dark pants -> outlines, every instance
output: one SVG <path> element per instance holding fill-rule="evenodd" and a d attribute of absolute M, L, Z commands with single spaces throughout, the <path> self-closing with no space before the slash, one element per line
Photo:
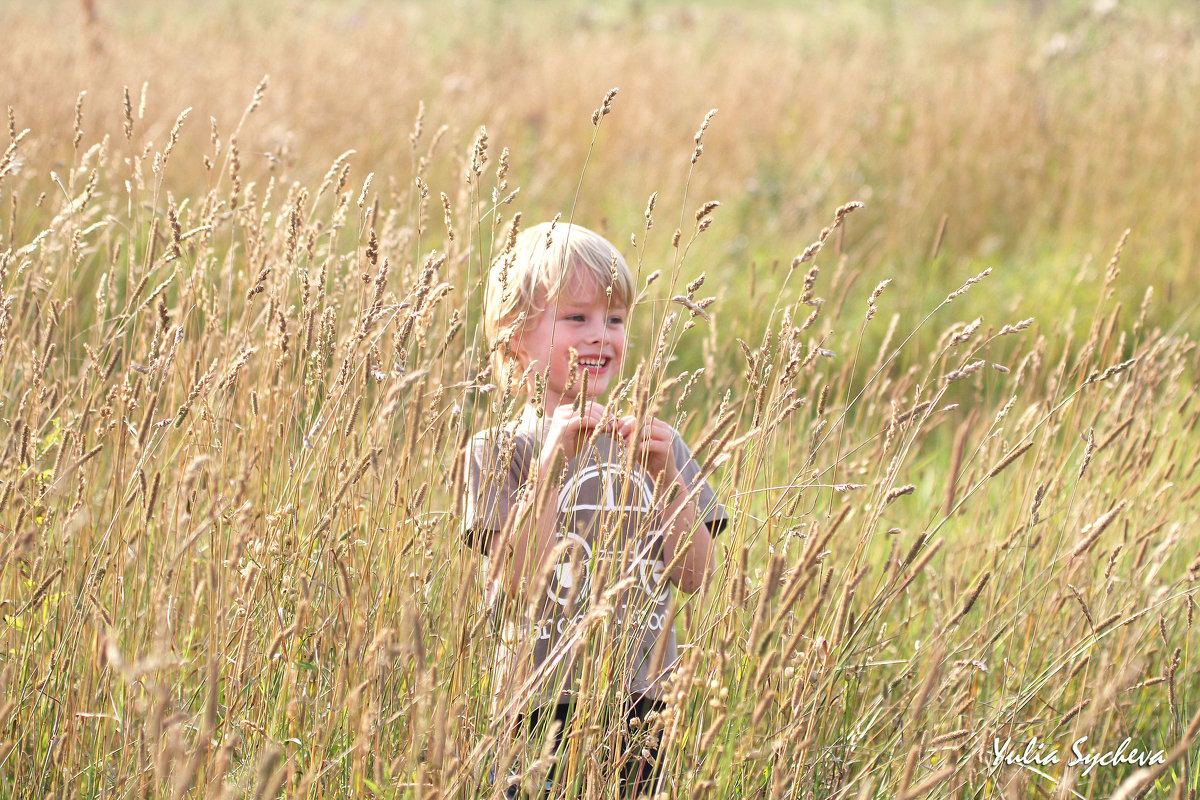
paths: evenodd
<path fill-rule="evenodd" d="M 630 736 L 646 728 L 650 724 L 646 718 L 651 712 L 664 710 L 665 705 L 657 699 L 643 698 L 625 705 L 621 726 L 622 734 L 618 739 L 616 756 L 621 759 L 619 780 L 622 796 L 631 798 L 652 793 L 659 771 L 659 747 L 647 744 L 635 745 L 630 753 Z M 563 734 L 567 728 L 575 706 L 569 703 L 561 703 L 552 707 L 537 709 L 519 719 L 517 725 L 518 735 L 528 736 L 530 732 L 557 721 L 554 749 L 559 761 L 564 757 Z M 546 777 L 547 786 L 554 782 L 558 764 L 556 760 Z M 635 730 L 630 729 L 630 720 L 640 719 L 640 726 Z M 514 787 L 507 796 L 514 798 L 522 797 Z"/>

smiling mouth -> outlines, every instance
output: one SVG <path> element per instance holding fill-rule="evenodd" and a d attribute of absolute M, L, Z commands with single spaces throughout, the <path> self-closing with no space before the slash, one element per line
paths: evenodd
<path fill-rule="evenodd" d="M 606 357 L 596 358 L 585 359 L 581 358 L 576 362 L 579 366 L 589 370 L 596 371 L 603 370 L 609 364 L 610 359 Z"/>

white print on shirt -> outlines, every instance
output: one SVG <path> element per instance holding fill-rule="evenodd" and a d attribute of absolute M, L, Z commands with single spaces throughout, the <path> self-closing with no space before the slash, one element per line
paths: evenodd
<path fill-rule="evenodd" d="M 585 598 L 590 585 L 591 574 L 590 563 L 593 551 L 583 538 L 572 532 L 567 532 L 564 537 L 571 542 L 554 567 L 546 589 L 548 598 L 561 606 L 566 606 L 572 597 L 576 599 Z M 661 559 L 638 555 L 633 562 L 633 570 L 638 577 L 642 593 L 656 604 L 666 602 L 668 595 L 667 585 L 664 580 L 665 564 Z M 582 557 L 576 557 L 573 551 L 577 548 L 582 549 Z M 601 559 L 605 558 L 605 552 L 599 550 L 595 555 Z"/>
<path fill-rule="evenodd" d="M 533 627 L 533 633 L 536 639 L 547 640 L 551 638 L 552 633 L 556 632 L 560 635 L 572 624 L 582 617 L 578 616 L 569 620 L 563 617 L 551 619 L 543 619 L 536 622 Z M 659 631 L 665 629 L 669 624 L 666 615 L 652 610 L 646 617 L 645 625 L 649 631 Z M 616 616 L 618 630 L 623 626 L 623 616 Z M 622 606 L 623 613 L 628 606 Z"/>
<path fill-rule="evenodd" d="M 593 550 L 584 538 L 573 532 L 566 532 L 565 538 L 570 542 L 554 568 L 552 577 L 547 586 L 547 594 L 549 599 L 564 607 L 572 596 L 578 598 L 585 597 L 590 585 L 590 561 Z M 582 548 L 582 555 L 577 557 L 575 553 L 577 548 Z"/>
<path fill-rule="evenodd" d="M 665 563 L 660 559 L 640 558 L 637 562 L 637 569 L 643 591 L 648 596 L 653 598 L 653 602 L 657 604 L 666 602 L 669 595 L 668 588 L 664 579 L 665 575 Z"/>
<path fill-rule="evenodd" d="M 571 477 L 559 494 L 558 508 L 559 512 L 575 510 L 626 511 L 642 513 L 649 513 L 653 502 L 653 495 L 644 481 L 633 478 L 626 473 L 617 465 L 605 463 L 586 466 Z M 640 504 L 618 505 L 619 487 L 631 486 L 640 488 Z M 599 483 L 595 495 L 598 499 L 598 504 L 594 505 L 576 502 L 586 483 L 594 480 Z"/>
<path fill-rule="evenodd" d="M 571 598 L 586 598 L 590 583 L 592 550 L 586 541 L 573 532 L 567 532 L 564 536 L 572 542 L 563 554 L 554 569 L 547 590 L 548 598 L 564 608 Z M 669 595 L 668 588 L 664 580 L 665 564 L 661 559 L 639 555 L 633 563 L 633 569 L 639 580 L 638 586 L 652 607 L 666 602 Z M 561 634 L 568 625 L 582 618 L 584 609 L 580 609 L 571 619 L 561 616 L 540 620 L 534 623 L 535 638 L 544 640 L 550 638 L 553 632 Z M 666 623 L 665 616 L 656 611 L 651 611 L 646 619 L 646 627 L 652 631 L 661 630 Z M 630 604 L 625 602 L 614 619 L 618 628 L 623 626 Z M 576 547 L 583 548 L 583 557 L 573 559 L 572 550 Z M 605 552 L 597 551 L 597 558 L 604 558 Z M 578 589 L 574 588 L 577 581 L 581 583 Z"/>
<path fill-rule="evenodd" d="M 563 513 L 585 510 L 647 514 L 653 506 L 653 495 L 645 481 L 633 478 L 616 464 L 602 463 L 587 466 L 571 477 L 558 495 L 558 512 Z M 560 536 L 569 541 L 554 569 L 546 590 L 548 598 L 564 608 L 571 599 L 586 598 L 590 585 L 592 556 L 603 557 L 604 553 L 595 553 L 586 539 L 571 531 L 564 531 Z M 658 557 L 638 556 L 633 563 L 634 572 L 644 595 L 655 605 L 666 602 L 670 592 L 664 580 L 665 563 Z M 548 640 L 554 632 L 560 633 L 583 614 L 581 609 L 573 619 L 558 617 L 539 620 L 534 625 L 535 639 Z M 661 630 L 667 623 L 663 614 L 651 610 L 645 624 L 652 631 Z M 579 503 L 580 495 L 597 497 L 596 504 Z M 618 625 L 622 624 L 628 604 L 616 616 Z M 594 493 L 585 491 L 593 481 L 596 485 Z M 624 487 L 636 487 L 631 491 Z"/>

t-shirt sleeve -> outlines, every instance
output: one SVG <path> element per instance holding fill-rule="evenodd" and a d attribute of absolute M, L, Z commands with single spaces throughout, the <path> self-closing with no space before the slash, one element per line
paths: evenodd
<path fill-rule="evenodd" d="M 706 478 L 700 478 L 701 469 L 679 432 L 675 430 L 672 445 L 675 462 L 679 468 L 680 476 L 690 492 L 696 491 L 697 480 L 700 482 L 699 492 L 695 496 L 700 519 L 708 526 L 711 534 L 715 535 L 725 528 L 729 519 L 727 511 L 717 498 L 715 492 Z"/>
<path fill-rule="evenodd" d="M 491 428 L 472 437 L 466 448 L 466 492 L 462 525 L 463 536 L 471 547 L 489 555 L 493 537 L 500 533 L 514 506 L 522 481 L 520 452 L 512 436 Z"/>

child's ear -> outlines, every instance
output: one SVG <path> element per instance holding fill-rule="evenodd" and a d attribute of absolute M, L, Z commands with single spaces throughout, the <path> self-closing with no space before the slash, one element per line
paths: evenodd
<path fill-rule="evenodd" d="M 509 361 L 515 366 L 523 368 L 526 364 L 526 360 L 523 356 L 520 347 L 514 344 L 511 338 L 504 346 L 504 358 Z"/>

